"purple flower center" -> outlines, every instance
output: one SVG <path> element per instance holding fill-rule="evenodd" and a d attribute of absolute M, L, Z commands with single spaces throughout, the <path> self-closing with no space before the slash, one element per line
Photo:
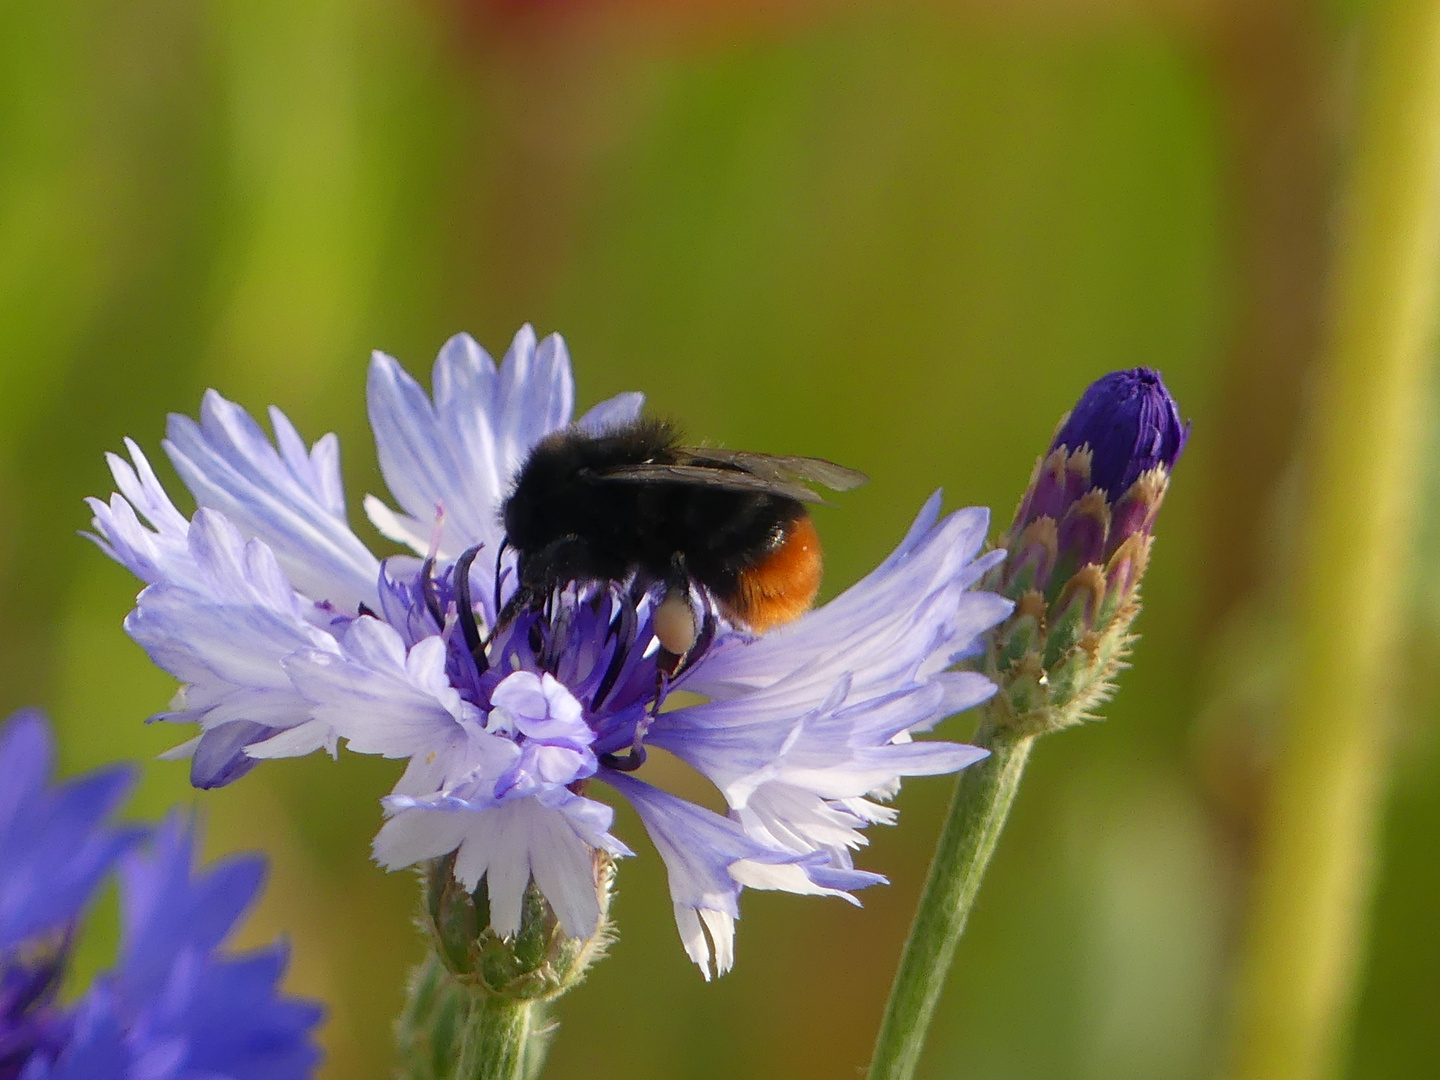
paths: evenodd
<path fill-rule="evenodd" d="M 381 598 L 384 615 L 412 644 L 438 631 L 446 636 L 446 677 L 462 698 L 486 713 L 485 731 L 514 740 L 521 755 L 495 785 L 496 799 L 572 785 L 594 774 L 601 767 L 632 772 L 646 760 L 641 741 L 668 693 L 690 673 L 714 643 L 719 625 L 713 601 L 701 591 L 698 602 L 705 612 L 697 642 L 680 661 L 658 649 L 653 619 L 665 586 L 640 582 L 573 583 L 552 595 L 541 608 L 523 610 L 487 636 L 483 622 L 503 610 L 499 596 L 474 596 L 466 583 L 475 559 L 465 556 L 433 577 L 428 563 L 415 575 L 392 575 L 387 566 Z"/>

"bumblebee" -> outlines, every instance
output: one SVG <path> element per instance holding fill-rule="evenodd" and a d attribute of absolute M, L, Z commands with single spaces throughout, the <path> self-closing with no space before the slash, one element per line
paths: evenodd
<path fill-rule="evenodd" d="M 679 429 L 665 421 L 645 418 L 596 435 L 569 427 L 540 441 L 523 464 L 501 513 L 508 543 L 517 553 L 518 587 L 505 608 L 508 614 L 539 604 L 566 583 L 637 579 L 665 582 L 666 593 L 654 616 L 661 647 L 680 657 L 694 644 L 698 631 L 689 593 L 692 581 L 709 591 L 728 620 L 758 634 L 801 616 L 812 605 L 821 581 L 822 547 L 806 504 L 824 502 L 807 484 L 845 492 L 867 481 L 866 475 L 822 459 L 685 446 Z"/>

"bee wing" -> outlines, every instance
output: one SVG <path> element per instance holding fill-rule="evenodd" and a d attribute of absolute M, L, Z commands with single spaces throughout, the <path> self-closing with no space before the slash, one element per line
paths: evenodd
<path fill-rule="evenodd" d="M 778 477 L 768 477 L 734 469 L 682 464 L 643 463 L 611 468 L 599 474 L 600 479 L 628 482 L 678 483 L 737 491 L 777 495 L 807 503 L 826 503 L 823 498 L 802 484 Z"/>
<path fill-rule="evenodd" d="M 834 491 L 848 491 L 869 481 L 865 474 L 824 459 L 798 456 L 773 455 L 751 452 L 699 447 L 686 449 L 682 452 L 690 458 L 729 466 L 765 479 L 780 481 L 801 481 L 820 484 Z"/>

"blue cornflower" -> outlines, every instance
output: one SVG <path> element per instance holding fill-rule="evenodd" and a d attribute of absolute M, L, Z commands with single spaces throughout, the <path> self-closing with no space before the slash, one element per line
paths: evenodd
<path fill-rule="evenodd" d="M 137 445 L 109 462 L 120 493 L 92 503 L 97 543 L 146 582 L 126 629 L 184 687 L 163 720 L 198 723 L 201 733 L 173 753 L 191 757 L 191 782 L 205 788 L 232 782 L 262 759 L 347 748 L 406 761 L 373 847 L 376 859 L 391 869 L 454 854 L 454 875 L 467 890 L 486 882 L 492 929 L 504 936 L 519 931 L 526 885 L 536 883 L 570 936 L 589 937 L 600 925 L 599 854 L 631 854 L 611 832 L 614 810 L 592 796 L 602 784 L 634 806 L 667 866 L 678 926 L 688 953 L 706 974 L 729 969 L 738 897 L 744 886 L 838 896 L 883 880 L 852 865 L 865 826 L 895 817 L 885 804 L 903 776 L 951 772 L 985 756 L 977 747 L 912 738 L 995 691 L 983 676 L 948 669 L 978 651 L 979 635 L 1009 613 L 1010 601 L 970 588 L 1003 553 L 981 555 L 989 514 L 970 508 L 940 519 L 938 495 L 928 502 L 898 549 L 873 573 L 830 604 L 760 638 L 729 624 L 712 598 L 695 589 L 705 628 L 675 679 L 661 679 L 653 622 L 661 590 L 631 581 L 569 586 L 495 630 L 516 576 L 498 513 L 518 468 L 539 439 L 571 423 L 574 393 L 567 350 L 558 335 L 539 342 L 525 326 L 499 366 L 467 335 L 448 341 L 435 363 L 433 399 L 387 355 L 372 358 L 367 399 L 382 471 L 399 511 L 370 495 L 364 507 L 380 532 L 415 552 L 377 559 L 348 525 L 333 434 L 307 447 L 285 416 L 272 408 L 273 443 L 242 408 L 209 391 L 198 421 L 172 415 L 164 448 L 201 508 L 189 520 L 175 508 Z M 646 748 L 670 750 L 714 782 L 730 808 L 725 817 L 657 789 L 643 779 Z M 592 434 L 635 420 L 643 397 L 626 393 L 596 406 L 574 423 Z M 704 696 L 702 703 L 660 712 L 663 694 L 678 688 Z"/>
<path fill-rule="evenodd" d="M 234 858 L 192 878 L 194 835 L 176 818 L 151 834 L 147 850 L 139 846 L 145 830 L 116 827 L 106 822 L 132 781 L 131 769 L 111 768 L 55 786 L 47 785 L 53 753 L 49 730 L 37 713 L 21 713 L 0 728 L 0 1080 L 210 1080 L 218 1075 L 240 1080 L 299 1080 L 310 1075 L 320 1055 L 309 1036 L 322 1014 L 318 1006 L 276 993 L 287 957 L 281 946 L 237 957 L 216 951 L 261 887 L 263 859 Z M 78 919 L 108 873 L 119 864 L 124 919 L 119 961 L 73 1004 L 56 1000 Z"/>
<path fill-rule="evenodd" d="M 68 1037 L 69 1022 L 55 1001 L 75 923 L 118 857 L 139 839 L 139 830 L 114 827 L 107 820 L 125 796 L 134 776 L 130 769 L 114 767 L 50 787 L 54 753 L 49 731 L 39 713 L 21 712 L 0 727 L 0 1080 L 13 1080 L 32 1057 L 58 1052 Z"/>

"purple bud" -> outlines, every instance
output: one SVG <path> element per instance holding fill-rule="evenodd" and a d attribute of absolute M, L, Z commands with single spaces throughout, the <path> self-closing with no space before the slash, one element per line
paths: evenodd
<path fill-rule="evenodd" d="M 1142 473 L 1161 465 L 1169 472 L 1183 450 L 1190 427 L 1181 421 L 1177 405 L 1156 370 L 1144 366 L 1111 373 L 1091 383 L 1052 441 L 1051 450 L 1064 449 L 1073 452 L 1088 444 L 1092 452 L 1090 475 L 1092 486 L 1104 489 L 1112 501 L 1118 499 Z"/>

